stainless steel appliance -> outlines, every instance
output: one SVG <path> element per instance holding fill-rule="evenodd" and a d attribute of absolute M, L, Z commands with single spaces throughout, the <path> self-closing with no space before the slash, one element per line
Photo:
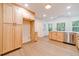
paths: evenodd
<path fill-rule="evenodd" d="M 65 34 L 65 38 L 64 42 L 68 44 L 75 45 L 76 44 L 76 40 L 74 38 L 74 33 L 70 32 L 66 32 Z"/>

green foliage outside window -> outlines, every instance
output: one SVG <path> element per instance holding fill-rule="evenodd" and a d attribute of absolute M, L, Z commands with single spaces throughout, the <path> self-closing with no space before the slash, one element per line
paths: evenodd
<path fill-rule="evenodd" d="M 73 21 L 72 24 L 72 31 L 79 32 L 79 21 Z"/>
<path fill-rule="evenodd" d="M 48 24 L 48 31 L 52 31 L 52 24 Z"/>
<path fill-rule="evenodd" d="M 57 23 L 57 31 L 65 31 L 65 23 Z"/>

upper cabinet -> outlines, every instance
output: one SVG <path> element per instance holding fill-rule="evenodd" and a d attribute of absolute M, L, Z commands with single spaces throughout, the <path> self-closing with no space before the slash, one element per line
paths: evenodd
<path fill-rule="evenodd" d="M 13 9 L 11 4 L 3 4 L 3 23 L 13 23 L 13 16 L 12 18 L 13 14 Z"/>
<path fill-rule="evenodd" d="M 2 22 L 2 4 L 0 4 L 0 25 Z"/>
<path fill-rule="evenodd" d="M 22 20 L 23 22 L 23 17 L 21 12 L 20 9 L 19 11 L 20 7 L 12 5 L 13 4 L 3 4 L 3 14 L 4 18 L 3 16 L 3 22 L 6 23 L 11 23 L 22 24 L 23 23 Z"/>
<path fill-rule="evenodd" d="M 30 19 L 34 20 L 34 16 L 35 15 L 31 14 L 32 13 L 18 6 L 11 4 L 3 4 L 3 17 L 4 15 L 3 19 L 3 23 L 11 23 L 22 24 L 23 22 L 23 18 Z"/>
<path fill-rule="evenodd" d="M 18 24 L 22 24 L 23 22 L 23 18 L 21 10 L 20 9 L 22 8 L 15 6 L 13 6 L 13 12 L 14 18 L 13 16 L 14 22 L 14 23 Z"/>

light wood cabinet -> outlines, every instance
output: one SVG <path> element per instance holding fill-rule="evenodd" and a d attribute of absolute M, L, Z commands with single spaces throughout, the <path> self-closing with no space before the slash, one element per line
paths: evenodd
<path fill-rule="evenodd" d="M 13 23 L 13 8 L 11 4 L 3 4 L 3 23 Z"/>
<path fill-rule="evenodd" d="M 51 34 L 53 40 L 57 40 L 57 33 L 56 32 L 52 32 L 52 36 Z"/>
<path fill-rule="evenodd" d="M 76 33 L 75 35 L 76 45 L 79 50 L 79 34 Z"/>
<path fill-rule="evenodd" d="M 22 23 L 23 19 L 21 15 L 22 14 L 20 14 L 15 10 L 18 8 L 14 8 L 14 5 L 12 4 L 0 4 L 0 54 L 3 54 L 18 48 L 22 47 Z M 14 12 L 15 11 L 17 12 Z"/>
<path fill-rule="evenodd" d="M 2 54 L 2 4 L 0 4 L 0 54 Z"/>
<path fill-rule="evenodd" d="M 7 4 L 4 3 L 2 4 L 0 4 L 0 55 L 3 54 L 4 54 L 15 49 L 22 47 L 22 31 L 23 19 L 22 10 L 23 12 L 22 8 L 19 8 L 19 6 L 15 4 L 9 4 L 5 3 Z M 31 39 L 35 41 L 34 38 L 35 37 L 34 34 L 34 22 L 31 22 L 31 26 L 32 24 L 31 29 L 31 35 L 32 33 L 31 38 Z"/>
<path fill-rule="evenodd" d="M 15 43 L 15 48 L 21 47 L 22 45 L 22 25 L 15 25 L 15 40 L 14 45 Z"/>
<path fill-rule="evenodd" d="M 65 40 L 64 36 L 65 36 L 63 32 L 57 32 L 57 40 L 63 42 L 64 42 L 64 38 Z"/>
<path fill-rule="evenodd" d="M 2 54 L 2 24 L 0 22 L 0 54 Z M 1 22 L 1 17 L 0 20 Z"/>
<path fill-rule="evenodd" d="M 17 7 L 18 6 L 13 6 L 13 11 L 14 19 L 14 23 L 19 24 L 23 24 L 23 17 L 21 8 Z"/>
<path fill-rule="evenodd" d="M 50 40 L 52 37 L 52 32 L 49 32 L 48 36 Z"/>
<path fill-rule="evenodd" d="M 16 41 L 15 39 L 15 48 L 22 47 L 22 30 L 23 18 L 21 12 L 21 10 L 19 9 L 22 9 L 16 6 L 13 6 L 13 11 L 14 23 L 15 36 Z"/>
<path fill-rule="evenodd" d="M 38 39 L 38 33 L 36 31 L 34 35 L 34 37 L 35 35 L 34 40 L 36 43 Z"/>
<path fill-rule="evenodd" d="M 49 32 L 49 39 L 58 41 L 63 42 L 64 42 L 65 36 L 64 37 L 64 32 Z"/>
<path fill-rule="evenodd" d="M 79 36 L 76 41 L 76 45 L 79 50 Z"/>
<path fill-rule="evenodd" d="M 34 21 L 31 21 L 30 24 L 30 33 L 31 41 L 33 41 L 33 42 L 37 40 L 35 40 L 35 36 L 34 25 Z"/>
<path fill-rule="evenodd" d="M 10 4 L 3 4 L 3 22 L 6 23 L 11 23 L 22 24 L 23 22 L 23 17 L 21 13 L 21 10 L 19 9 L 22 9 L 14 5 Z"/>
<path fill-rule="evenodd" d="M 5 53 L 11 51 L 11 50 L 21 47 L 22 46 L 22 20 L 23 20 L 21 14 L 18 13 L 18 9 L 17 8 L 15 8 L 16 6 L 13 6 L 13 5 L 8 5 L 7 3 L 6 7 L 4 7 L 5 6 L 5 3 L 3 7 L 4 7 L 5 11 L 4 15 L 8 15 L 6 17 L 4 17 L 4 24 L 5 24 L 4 29 L 8 29 L 3 31 L 3 36 L 5 37 L 3 38 L 3 51 Z M 6 19 L 8 19 L 7 21 Z M 10 13 L 8 14 L 8 13 Z M 9 16 L 8 16 L 9 15 Z M 6 23 L 6 24 L 5 23 Z"/>
<path fill-rule="evenodd" d="M 14 49 L 14 35 L 13 24 L 3 24 L 3 53 L 5 53 Z"/>

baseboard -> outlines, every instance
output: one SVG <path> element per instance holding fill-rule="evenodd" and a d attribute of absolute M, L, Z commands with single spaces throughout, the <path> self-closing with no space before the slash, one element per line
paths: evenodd
<path fill-rule="evenodd" d="M 26 42 L 22 44 L 24 45 L 32 42 L 30 41 Z"/>
<path fill-rule="evenodd" d="M 75 46 L 75 44 L 67 43 L 68 42 L 63 42 L 63 43 Z"/>
<path fill-rule="evenodd" d="M 22 47 L 17 48 L 15 49 L 2 54 L 0 55 L 3 56 L 16 50 L 20 49 Z"/>
<path fill-rule="evenodd" d="M 63 43 L 64 42 L 56 40 L 50 39 L 48 39 L 54 41 Z"/>

